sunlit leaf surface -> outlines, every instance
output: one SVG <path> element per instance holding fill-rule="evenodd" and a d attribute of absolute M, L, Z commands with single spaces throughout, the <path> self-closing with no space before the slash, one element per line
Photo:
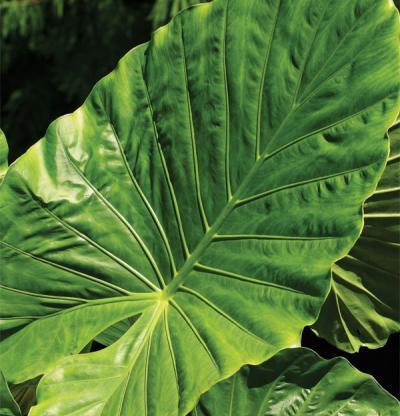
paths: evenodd
<path fill-rule="evenodd" d="M 314 322 L 328 290 L 331 265 L 351 248 L 362 227 L 361 204 L 373 192 L 387 157 L 388 145 L 385 133 L 398 111 L 398 15 L 390 1 L 350 0 L 330 8 L 331 3 L 306 0 L 219 0 L 189 9 L 153 35 L 151 42 L 129 52 L 114 71 L 97 85 L 81 109 L 54 122 L 42 139 L 8 170 L 0 191 L 2 338 L 0 357 L 7 379 L 16 384 L 44 373 L 31 416 L 184 415 L 192 409 L 200 395 L 220 380 L 233 374 L 245 363 L 259 364 L 283 348 L 298 344 L 303 327 Z M 112 326 L 118 340 L 99 352 L 77 355 L 88 342 Z"/>

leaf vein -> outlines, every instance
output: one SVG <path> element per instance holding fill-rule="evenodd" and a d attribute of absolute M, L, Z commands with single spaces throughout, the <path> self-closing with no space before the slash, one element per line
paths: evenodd
<path fill-rule="evenodd" d="M 72 160 L 60 135 L 59 138 L 66 158 L 71 165 L 77 173 L 87 185 L 93 191 L 96 196 L 114 215 L 125 227 L 134 238 L 145 255 L 150 265 L 154 271 L 160 284 L 164 286 L 163 280 L 161 274 L 155 261 L 151 253 L 146 245 L 136 231 L 120 212 L 115 208 L 89 180 L 79 168 Z M 154 291 L 155 290 L 160 290 L 154 284 L 149 281 Z"/>
<path fill-rule="evenodd" d="M 243 326 L 237 321 L 222 310 L 212 302 L 196 291 L 192 289 L 185 286 L 180 287 L 181 290 L 191 294 L 196 297 L 209 307 L 227 320 L 239 329 L 245 333 L 259 342 L 265 345 L 266 341 L 256 335 Z"/>
<path fill-rule="evenodd" d="M 181 26 L 182 55 L 183 63 L 183 69 L 185 81 L 186 91 L 187 111 L 188 109 L 189 125 L 191 142 L 193 163 L 195 183 L 197 204 L 202 222 L 204 232 L 206 232 L 209 227 L 207 217 L 204 208 L 201 193 L 201 189 L 198 164 L 197 149 L 195 131 L 193 122 L 193 118 L 189 86 L 187 70 L 186 55 L 183 28 L 182 23 Z"/>
<path fill-rule="evenodd" d="M 230 272 L 226 270 L 220 269 L 213 267 L 202 265 L 204 264 L 196 263 L 195 270 L 205 273 L 210 273 L 215 275 L 219 275 L 225 277 L 243 281 L 243 282 L 261 285 L 272 288 L 287 291 L 293 293 L 304 296 L 311 297 L 313 296 L 303 292 L 299 291 L 296 289 L 281 285 L 276 283 L 264 281 L 246 276 L 236 273 Z"/>
<path fill-rule="evenodd" d="M 91 280 L 99 284 L 112 289 L 120 293 L 128 296 L 131 292 L 128 291 L 113 284 L 76 270 L 69 267 L 63 266 L 59 264 L 27 252 L 10 244 L 0 240 L 0 244 L 1 244 L 15 251 L 32 259 L 46 264 L 51 266 L 68 272 L 89 280 Z"/>
<path fill-rule="evenodd" d="M 166 161 L 159 139 L 156 123 L 155 123 L 153 107 L 148 90 L 148 88 L 144 78 L 143 69 L 142 72 L 142 78 L 143 84 L 148 106 L 150 113 L 152 121 L 153 128 L 154 138 L 156 145 L 160 158 L 161 163 L 163 170 L 164 176 L 170 196 L 173 207 L 173 209 L 178 228 L 179 235 L 181 240 L 182 247 L 186 258 L 190 255 L 186 240 L 178 205 L 173 184 L 171 179 Z"/>
<path fill-rule="evenodd" d="M 219 374 L 219 367 L 212 354 L 204 340 L 198 332 L 194 325 L 191 321 L 190 319 L 183 310 L 178 304 L 178 303 L 172 300 L 171 299 L 171 304 L 177 311 L 189 327 L 207 354 L 209 356 L 210 360 L 216 369 Z"/>
<path fill-rule="evenodd" d="M 151 205 L 145 195 L 131 169 L 128 163 L 125 153 L 118 135 L 112 123 L 110 123 L 112 129 L 117 143 L 126 169 L 134 186 L 143 202 L 153 221 L 161 237 L 165 247 L 170 263 L 172 270 L 172 274 L 174 274 L 176 270 L 174 259 L 168 238 L 163 227 L 160 222 Z"/>

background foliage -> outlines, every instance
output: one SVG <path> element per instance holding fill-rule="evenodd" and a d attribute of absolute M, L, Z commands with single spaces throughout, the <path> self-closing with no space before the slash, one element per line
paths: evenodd
<path fill-rule="evenodd" d="M 152 28 L 159 26 L 164 23 L 181 8 L 199 1 L 194 0 L 68 0 L 0 0 L 1 20 L 2 85 L 1 100 L 1 123 L 10 144 L 10 155 L 11 161 L 24 152 L 26 148 L 43 135 L 50 121 L 62 114 L 72 111 L 81 104 L 96 81 L 111 71 L 121 57 L 132 47 L 149 39 Z"/>
<path fill-rule="evenodd" d="M 7 136 L 10 148 L 10 161 L 14 160 L 43 135 L 50 121 L 61 115 L 72 111 L 81 104 L 96 81 L 113 69 L 121 56 L 134 46 L 149 39 L 151 30 L 161 25 L 182 8 L 199 1 L 192 0 L 0 0 L 1 24 L 1 126 Z M 363 350 L 357 355 L 343 354 L 306 330 L 303 340 L 305 345 L 315 349 L 323 356 L 345 355 L 361 370 L 374 375 L 382 385 L 394 394 L 399 393 L 398 378 L 399 358 L 397 353 L 400 345 L 399 336 L 392 336 L 386 347 L 376 351 Z M 399 0 L 394 1 L 399 8 Z M 394 360 L 388 360 L 389 354 Z"/>

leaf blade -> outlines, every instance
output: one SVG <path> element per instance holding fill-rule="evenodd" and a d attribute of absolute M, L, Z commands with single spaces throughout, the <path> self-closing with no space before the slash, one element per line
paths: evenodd
<path fill-rule="evenodd" d="M 82 301 L 108 305 L 113 297 L 121 300 L 109 317 L 99 312 L 100 320 L 82 318 L 82 327 L 75 337 L 61 336 L 64 347 L 40 356 L 42 340 L 36 340 L 30 352 L 36 355 L 36 372 L 52 366 L 62 353 L 75 354 L 89 338 L 98 336 L 119 317 L 132 325 L 124 335 L 125 324 L 112 330 L 121 331 L 121 339 L 97 354 L 66 357 L 40 384 L 38 409 L 43 412 L 59 403 L 68 412 L 109 413 L 133 411 L 159 415 L 163 406 L 173 415 L 186 414 L 201 394 L 217 381 L 234 373 L 244 363 L 258 364 L 284 347 L 298 344 L 302 328 L 314 322 L 328 288 L 331 263 L 346 253 L 361 229 L 361 204 L 374 188 L 387 155 L 387 142 L 382 137 L 398 105 L 397 81 L 386 77 L 388 70 L 400 71 L 396 59 L 382 59 L 394 49 L 398 23 L 388 2 L 349 2 L 349 7 L 339 8 L 327 27 L 324 6 L 318 3 L 282 1 L 251 0 L 247 2 L 219 0 L 190 9 L 153 35 L 152 41 L 133 50 L 120 62 L 116 70 L 97 85 L 82 108 L 52 124 L 44 137 L 8 171 L 7 179 L 0 188 L 3 206 L 0 227 L 4 244 L 0 252 L 6 264 L 4 283 L 23 306 L 4 316 L 10 346 L 29 331 L 36 335 L 34 317 L 42 323 L 53 310 L 61 316 Z M 69 396 L 89 371 L 91 387 L 77 409 L 69 408 Z M 116 373 L 92 371 L 81 363 L 114 363 L 120 359 L 125 363 Z M 6 376 L 22 382 L 34 370 L 27 365 L 26 374 L 10 364 Z M 353 47 L 363 45 L 348 71 L 344 61 L 350 54 L 342 37 Z M 334 54 L 336 66 L 318 74 L 324 53 Z M 371 59 L 371 45 L 362 36 L 373 36 L 382 56 L 378 63 Z M 304 34 L 291 27 L 288 36 L 285 19 L 294 15 L 296 22 L 304 22 Z M 294 102 L 309 84 L 312 88 L 306 102 Z M 135 295 L 151 299 L 140 309 L 135 308 Z M 49 333 L 62 334 L 56 323 L 47 327 Z M 168 376 L 167 386 L 157 374 L 163 369 Z M 360 7 L 369 11 L 369 18 L 354 12 Z M 166 391 L 161 402 L 150 393 Z M 48 305 L 47 296 L 60 297 Z M 39 297 L 25 296 L 19 292 L 36 293 Z M 124 394 L 125 388 L 138 394 Z M 24 276 L 18 274 L 23 264 Z"/>
<path fill-rule="evenodd" d="M 216 415 L 226 416 L 253 415 L 257 416 L 266 415 L 272 416 L 284 414 L 289 411 L 292 416 L 306 415 L 345 414 L 357 415 L 370 414 L 395 415 L 399 408 L 399 402 L 389 394 L 370 376 L 362 373 L 357 370 L 346 360 L 342 358 L 327 360 L 321 358 L 314 352 L 305 348 L 296 348 L 282 351 L 265 363 L 257 367 L 246 366 L 231 378 L 220 383 L 214 387 L 203 397 L 193 413 L 201 416 Z"/>
<path fill-rule="evenodd" d="M 400 305 L 396 294 L 399 288 L 399 232 L 399 223 L 398 218 L 399 208 L 397 203 L 400 162 L 396 155 L 399 139 L 399 125 L 395 124 L 389 131 L 391 142 L 391 150 L 385 170 L 374 193 L 364 204 L 365 218 L 363 230 L 360 237 L 348 255 L 336 263 L 332 269 L 332 288 L 316 323 L 311 327 L 315 332 L 337 347 L 348 352 L 358 352 L 360 347 L 379 348 L 385 344 L 390 334 L 400 331 L 400 323 L 399 319 Z"/>

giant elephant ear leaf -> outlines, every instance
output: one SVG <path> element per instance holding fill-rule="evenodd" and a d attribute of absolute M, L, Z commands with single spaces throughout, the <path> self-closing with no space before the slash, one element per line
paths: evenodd
<path fill-rule="evenodd" d="M 318 320 L 312 327 L 316 333 L 340 349 L 350 352 L 357 352 L 361 346 L 377 348 L 385 344 L 389 335 L 400 330 L 400 206 L 399 202 L 400 190 L 400 119 L 389 131 L 391 150 L 384 173 L 375 192 L 365 203 L 364 227 L 360 237 L 350 253 L 334 265 L 332 271 L 332 287 Z"/>
<path fill-rule="evenodd" d="M 0 371 L 0 416 L 21 416 L 20 409 L 18 405 L 15 401 L 8 386 L 7 382 L 1 370 Z"/>
<path fill-rule="evenodd" d="M 218 384 L 202 397 L 200 403 L 192 412 L 192 416 L 254 416 L 258 415 L 279 416 L 285 415 L 298 416 L 303 415 L 322 416 L 329 415 L 364 416 L 368 415 L 393 416 L 398 415 L 400 407 L 396 399 L 389 394 L 370 376 L 357 371 L 346 359 L 336 358 L 329 360 L 324 360 L 312 351 L 305 348 L 296 348 L 282 351 L 268 361 L 257 367 L 247 366 L 242 368 L 239 372 L 229 379 Z"/>
<path fill-rule="evenodd" d="M 382 0 L 349 0 L 341 4 L 303 0 L 218 0 L 188 9 L 153 35 L 152 41 L 129 52 L 114 71 L 96 86 L 82 108 L 52 124 L 43 138 L 9 169 L 0 189 L 3 336 L 0 355 L 8 379 L 17 384 L 43 373 L 32 415 L 184 415 L 192 409 L 198 397 L 218 381 L 234 374 L 244 363 L 259 364 L 284 347 L 298 344 L 303 327 L 314 322 L 329 288 L 331 264 L 346 254 L 360 233 L 363 201 L 375 188 L 387 156 L 388 142 L 384 134 L 399 110 L 399 19 L 392 3 Z M 128 331 L 113 344 L 95 353 L 67 356 L 81 351 L 90 340 L 123 319 Z"/>

